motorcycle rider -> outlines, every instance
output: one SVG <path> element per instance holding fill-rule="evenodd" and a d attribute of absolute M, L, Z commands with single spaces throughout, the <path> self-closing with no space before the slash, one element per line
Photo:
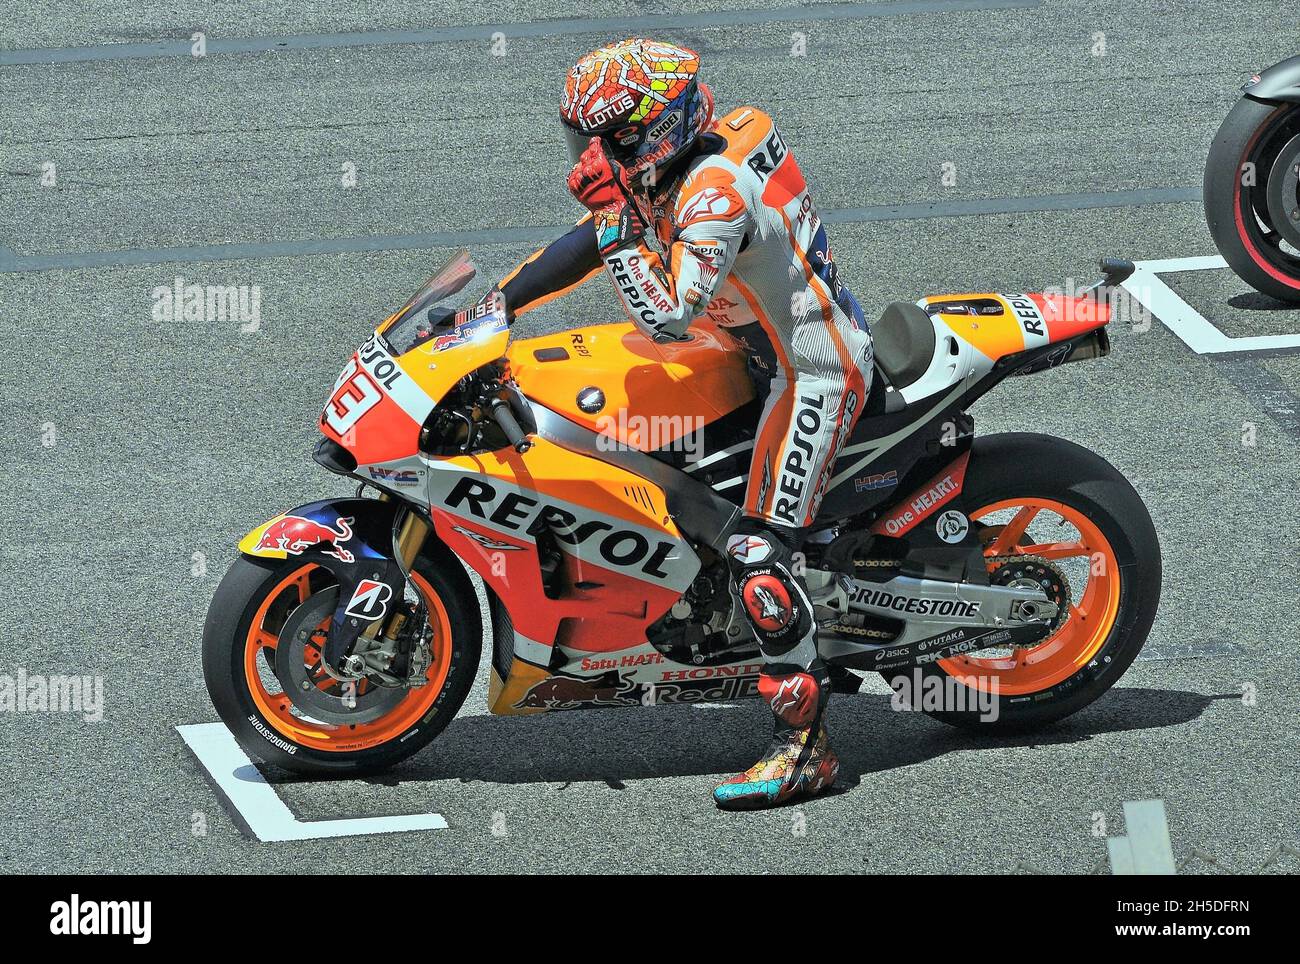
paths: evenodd
<path fill-rule="evenodd" d="M 576 160 L 567 187 L 590 212 L 571 231 L 518 266 L 498 287 L 515 316 L 562 295 L 603 269 L 609 274 L 632 320 L 656 340 L 676 340 L 701 318 L 728 333 L 738 350 L 745 351 L 764 406 L 757 428 L 741 524 L 727 546 L 731 574 L 765 661 L 757 688 L 775 715 L 775 736 L 766 752 L 752 767 L 715 788 L 717 806 L 728 809 L 760 808 L 818 794 L 831 787 L 839 767 L 823 722 L 830 686 L 827 668 L 818 655 L 812 606 L 794 562 L 803 534 L 814 519 L 834 461 L 863 405 L 872 373 L 872 339 L 856 300 L 839 282 L 824 230 L 794 157 L 770 117 L 754 107 L 742 107 L 714 120 L 712 93 L 698 78 L 699 56 L 689 49 L 645 39 L 629 39 L 595 50 L 575 63 L 566 80 L 560 113 Z"/>

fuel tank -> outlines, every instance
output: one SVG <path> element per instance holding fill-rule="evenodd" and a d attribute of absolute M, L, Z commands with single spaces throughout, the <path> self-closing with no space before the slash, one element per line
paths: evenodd
<path fill-rule="evenodd" d="M 704 326 L 693 328 L 686 341 L 656 344 L 629 322 L 572 329 L 552 335 L 516 340 L 507 352 L 512 371 L 524 395 L 575 422 L 642 452 L 663 448 L 721 418 L 752 400 L 756 394 L 743 352 L 737 351 L 719 332 Z"/>

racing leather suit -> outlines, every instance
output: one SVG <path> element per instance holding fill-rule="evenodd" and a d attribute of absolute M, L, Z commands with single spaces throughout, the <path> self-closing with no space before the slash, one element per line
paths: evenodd
<path fill-rule="evenodd" d="M 604 243 L 588 216 L 564 237 L 531 257 L 500 284 L 508 305 L 518 314 L 561 295 L 605 268 L 631 317 L 647 334 L 660 340 L 680 338 L 691 324 L 702 318 L 728 333 L 739 350 L 746 351 L 763 406 L 755 437 L 741 526 L 728 545 L 729 564 L 739 594 L 766 663 L 759 687 L 776 716 L 777 740 L 767 758 L 714 792 L 720 805 L 759 806 L 781 801 L 800 789 L 815 791 L 833 780 L 836 765 L 820 721 L 830 691 L 826 670 L 817 655 L 812 605 L 792 560 L 825 492 L 832 466 L 863 406 L 872 373 L 872 338 L 853 295 L 839 283 L 823 227 L 799 168 L 771 118 L 754 107 L 742 107 L 719 119 L 692 152 L 661 174 L 648 199 L 637 203 L 642 222 L 653 226 L 621 246 Z"/>

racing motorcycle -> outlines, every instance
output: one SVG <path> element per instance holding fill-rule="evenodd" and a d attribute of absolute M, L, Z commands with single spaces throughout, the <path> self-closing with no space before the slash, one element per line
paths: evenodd
<path fill-rule="evenodd" d="M 249 531 L 211 606 L 202 638 L 205 681 L 220 717 L 252 755 L 291 770 L 312 774 L 372 771 L 414 754 L 449 724 L 472 686 L 490 623 L 490 712 L 521 715 L 551 710 L 728 701 L 755 696 L 762 657 L 729 579 L 724 549 L 739 520 L 759 410 L 749 359 L 706 316 L 681 340 L 661 344 L 625 322 L 514 340 L 499 295 L 458 311 L 454 304 L 476 270 L 463 251 L 374 332 L 346 363 L 322 412 L 315 461 L 358 484 L 356 495 L 303 504 Z M 1104 260 L 1103 279 L 1078 294 L 964 294 L 893 303 L 874 324 L 875 375 L 856 426 L 818 479 L 796 443 L 781 459 L 771 484 L 791 490 L 814 485 L 821 507 L 800 559 L 836 691 L 854 691 L 868 672 L 948 685 L 960 698 L 924 709 L 947 723 L 1006 731 L 1041 726 L 1090 704 L 1119 678 L 1143 645 L 1156 613 L 1161 583 L 1160 547 L 1146 508 L 1126 478 L 1100 457 L 1063 439 L 1025 432 L 976 437 L 969 407 L 1003 380 L 1106 355 L 1113 291 L 1134 270 L 1130 261 Z M 795 416 L 811 434 L 824 414 L 810 403 Z M 990 693 L 1000 700 L 995 722 L 982 711 Z"/>
<path fill-rule="evenodd" d="M 1205 170 L 1203 189 L 1205 213 L 1216 246 L 1234 272 L 1257 290 L 1280 300 L 1300 303 L 1300 55 L 1278 63 L 1256 75 L 1242 88 L 1244 95 L 1229 112 L 1214 138 Z"/>

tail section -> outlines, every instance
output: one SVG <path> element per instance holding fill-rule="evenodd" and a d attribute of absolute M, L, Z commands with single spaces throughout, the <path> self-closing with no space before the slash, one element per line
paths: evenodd
<path fill-rule="evenodd" d="M 987 293 L 950 296 L 934 296 L 923 299 L 918 304 L 941 322 L 946 331 L 975 349 L 990 365 L 1003 357 L 1065 340 L 1106 325 L 1110 320 L 1110 306 L 1103 301 L 1086 295 L 1078 296 L 1038 293 L 1009 295 Z"/>

